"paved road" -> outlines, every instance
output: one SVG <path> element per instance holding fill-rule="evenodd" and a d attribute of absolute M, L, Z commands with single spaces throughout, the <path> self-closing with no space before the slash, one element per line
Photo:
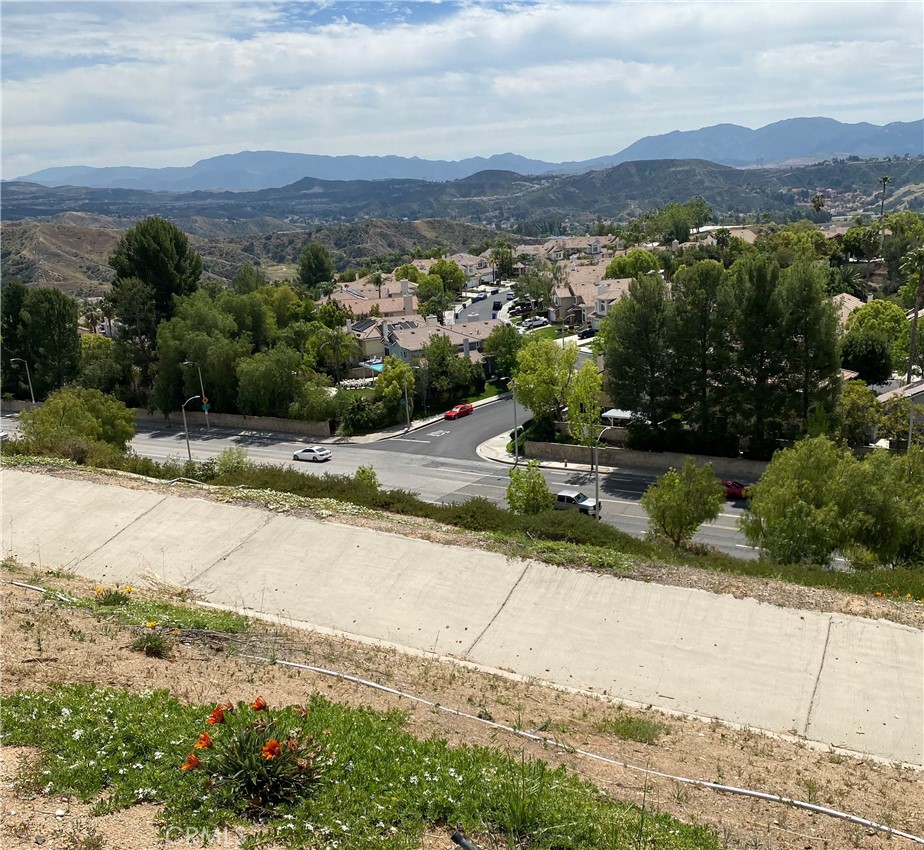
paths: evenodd
<path fill-rule="evenodd" d="M 508 671 L 579 690 L 781 733 L 791 733 L 853 753 L 921 766 L 924 759 L 924 632 L 894 623 L 790 609 L 690 589 L 641 583 L 372 531 L 205 500 L 183 487 L 180 496 L 7 469 L 2 477 L 2 549 L 24 561 L 71 569 L 96 581 L 137 583 L 143 571 L 152 570 L 171 583 L 192 587 L 214 604 L 284 616 L 287 621 L 466 660 L 496 672 Z"/>
<path fill-rule="evenodd" d="M 508 398 L 478 407 L 474 415 L 455 421 L 436 421 L 424 427 L 377 442 L 332 445 L 333 459 L 324 465 L 306 464 L 300 467 L 308 474 L 353 474 L 360 465 L 373 465 L 383 487 L 409 490 L 434 503 L 455 503 L 477 495 L 505 505 L 509 466 L 480 459 L 475 449 L 490 438 L 513 431 L 513 401 Z M 243 447 L 254 462 L 272 464 L 292 463 L 292 451 L 311 440 L 274 433 L 245 432 L 216 428 L 191 428 L 190 447 L 193 458 L 199 460 L 216 456 L 229 447 Z M 636 537 L 644 537 L 648 528 L 647 517 L 639 504 L 640 497 L 657 476 L 645 471 L 621 469 L 600 474 L 600 493 L 605 521 Z M 695 539 L 738 557 L 757 557 L 736 528 L 744 504 L 728 502 L 717 522 L 702 527 Z M 131 446 L 139 454 L 159 460 L 186 457 L 186 446 L 182 426 L 140 425 Z M 593 495 L 595 487 L 595 474 L 585 469 L 562 469 L 551 467 L 543 470 L 551 491 L 574 487 Z M 2 430 L 16 430 L 16 419 L 3 417 Z M 517 418 L 521 424 L 530 413 L 517 404 Z"/>

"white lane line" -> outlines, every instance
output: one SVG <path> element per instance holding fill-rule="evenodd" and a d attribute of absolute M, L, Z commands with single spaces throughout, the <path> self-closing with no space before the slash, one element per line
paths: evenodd
<path fill-rule="evenodd" d="M 755 547 L 743 544 L 735 544 L 735 547 L 738 548 L 748 549 L 753 551 L 757 551 L 757 548 Z"/>
<path fill-rule="evenodd" d="M 407 438 L 399 438 L 395 437 L 390 440 L 395 441 L 417 443 L 421 443 L 428 444 L 433 441 L 427 440 L 422 440 Z"/>

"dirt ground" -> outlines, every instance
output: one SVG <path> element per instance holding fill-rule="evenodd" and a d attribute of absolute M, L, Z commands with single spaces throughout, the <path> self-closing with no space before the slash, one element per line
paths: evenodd
<path fill-rule="evenodd" d="M 315 691 L 345 703 L 383 709 L 398 707 L 409 713 L 408 730 L 422 736 L 438 735 L 454 743 L 480 744 L 565 765 L 614 796 L 713 827 L 728 848 L 762 848 L 769 850 L 832 850 L 914 845 L 878 831 L 783 804 L 716 792 L 648 774 L 629 766 L 767 792 L 836 809 L 924 836 L 924 776 L 919 772 L 814 749 L 799 741 L 784 740 L 700 720 L 663 715 L 655 711 L 633 712 L 663 723 L 667 730 L 655 744 L 641 744 L 596 731 L 594 723 L 616 711 L 605 699 L 568 693 L 538 683 L 484 673 L 448 660 L 418 656 L 289 627 L 259 622 L 251 636 L 190 638 L 177 643 L 168 659 L 148 658 L 128 649 L 134 630 L 100 621 L 92 612 L 67 608 L 8 582 L 15 579 L 80 596 L 92 595 L 92 583 L 74 576 L 26 568 L 1 574 L 3 694 L 73 681 L 134 689 L 167 688 L 180 700 L 205 704 L 253 697 L 255 682 L 270 704 L 300 703 Z M 18 766 L 29 751 L 6 747 L 0 767 L 0 846 L 12 850 L 43 845 L 64 850 L 130 850 L 172 846 L 159 837 L 153 822 L 159 807 L 145 804 L 107 817 L 90 817 L 89 806 L 67 798 L 45 798 L 16 785 Z M 507 731 L 339 679 L 243 658 L 248 653 L 314 665 L 369 679 L 444 706 L 521 729 L 534 730 L 571 748 L 603 756 L 618 764 L 596 760 L 562 747 L 530 742 Z M 424 850 L 449 850 L 449 831 L 433 826 L 420 840 Z M 240 834 L 232 830 L 219 836 L 216 847 L 237 847 Z M 136 595 L 163 598 L 164 589 L 138 589 Z"/>

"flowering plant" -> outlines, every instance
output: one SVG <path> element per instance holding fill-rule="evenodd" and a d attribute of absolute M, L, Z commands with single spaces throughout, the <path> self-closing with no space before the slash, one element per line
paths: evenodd
<path fill-rule="evenodd" d="M 277 804 L 290 802 L 308 793 L 329 762 L 322 747 L 305 729 L 306 712 L 271 711 L 263 696 L 258 696 L 251 704 L 240 702 L 235 706 L 228 702 L 217 704 L 205 720 L 209 731 L 203 731 L 193 745 L 193 749 L 180 769 L 184 771 L 200 771 L 205 777 L 206 789 L 243 805 L 250 815 L 260 817 Z"/>

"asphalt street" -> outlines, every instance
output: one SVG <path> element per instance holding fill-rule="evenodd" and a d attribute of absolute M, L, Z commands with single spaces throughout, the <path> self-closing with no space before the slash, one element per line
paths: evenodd
<path fill-rule="evenodd" d="M 510 466 L 480 458 L 476 448 L 490 439 L 513 431 L 513 402 L 509 397 L 478 407 L 473 415 L 454 421 L 437 420 L 406 433 L 401 431 L 386 439 L 361 443 L 326 443 L 334 455 L 329 462 L 296 464 L 307 474 L 353 474 L 360 465 L 373 465 L 384 488 L 409 490 L 434 503 L 455 503 L 477 495 L 504 505 Z M 239 431 L 219 428 L 190 428 L 189 445 L 193 459 L 204 460 L 232 447 L 244 448 L 254 462 L 269 464 L 295 463 L 291 456 L 298 447 L 313 443 L 312 439 L 270 432 Z M 656 477 L 652 472 L 627 469 L 601 471 L 599 483 L 604 521 L 634 536 L 643 538 L 649 526 L 638 500 Z M 736 527 L 745 504 L 727 501 L 717 522 L 702 526 L 695 539 L 739 558 L 757 557 Z M 140 425 L 131 446 L 138 454 L 158 460 L 186 459 L 186 443 L 182 425 Z M 597 477 L 587 468 L 564 469 L 552 466 L 542 469 L 552 491 L 575 487 L 593 496 Z M 14 432 L 19 425 L 15 417 L 3 417 L 0 428 Z M 517 405 L 518 422 L 522 423 L 530 415 L 526 409 Z"/>

